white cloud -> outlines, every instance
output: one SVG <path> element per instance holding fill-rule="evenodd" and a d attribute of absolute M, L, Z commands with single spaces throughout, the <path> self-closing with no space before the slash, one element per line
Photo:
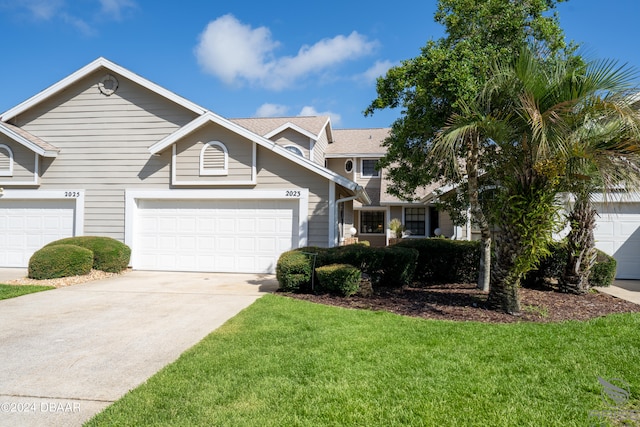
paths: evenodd
<path fill-rule="evenodd" d="M 386 75 L 387 71 L 391 68 L 397 64 L 387 60 L 385 61 L 378 61 L 370 68 L 359 76 L 358 79 L 360 81 L 367 84 L 375 83 L 378 77 Z"/>
<path fill-rule="evenodd" d="M 12 9 L 26 9 L 32 17 L 37 20 L 49 20 L 56 16 L 59 11 L 65 6 L 64 0 L 30 0 L 8 1 L 9 0 L 0 2 L 0 6 Z"/>
<path fill-rule="evenodd" d="M 86 7 L 82 6 L 82 13 L 78 13 L 78 4 L 71 1 L 59 0 L 20 0 L 16 1 L 0 0 L 0 7 L 7 8 L 11 10 L 15 10 L 19 13 L 27 12 L 30 18 L 39 21 L 54 21 L 56 20 L 75 28 L 84 34 L 91 36 L 97 33 L 96 27 L 95 23 L 107 20 L 121 20 L 124 11 L 138 7 L 134 0 L 93 0 L 92 5 L 100 5 L 100 10 L 98 14 L 98 8 L 88 12 Z"/>
<path fill-rule="evenodd" d="M 241 23 L 234 17 L 228 14 L 221 17 L 209 23 L 204 31 L 200 36 L 200 41 L 195 50 L 198 61 L 206 72 L 216 75 L 226 83 L 231 84 L 238 79 L 245 79 L 250 81 L 263 80 L 268 72 L 267 68 L 272 64 L 271 53 L 278 44 L 271 39 L 270 31 L 264 27 L 254 29 Z"/>
<path fill-rule="evenodd" d="M 310 106 L 304 106 L 301 110 L 298 116 L 329 116 L 331 120 L 332 126 L 336 126 L 340 124 L 341 120 L 341 116 L 339 114 L 329 111 L 322 112 L 318 112 L 314 107 Z"/>
<path fill-rule="evenodd" d="M 133 9 L 137 7 L 136 3 L 131 0 L 99 0 L 101 7 L 101 12 L 106 15 L 113 19 L 118 21 L 122 19 L 122 14 L 128 9 Z"/>
<path fill-rule="evenodd" d="M 77 17 L 68 14 L 62 11 L 59 15 L 62 20 L 66 23 L 71 25 L 80 31 L 84 34 L 88 36 L 92 36 L 96 34 L 95 29 L 85 21 Z"/>
<path fill-rule="evenodd" d="M 295 56 L 276 57 L 274 51 L 281 44 L 273 40 L 269 29 L 265 27 L 253 28 L 240 22 L 232 15 L 228 14 L 210 22 L 200 36 L 199 42 L 194 51 L 199 63 L 205 71 L 218 77 L 228 84 L 236 84 L 249 83 L 275 90 L 283 89 L 310 75 L 325 71 L 347 61 L 370 54 L 378 43 L 367 41 L 366 37 L 354 32 L 347 36 L 340 35 L 322 40 L 310 46 L 302 46 Z"/>
<path fill-rule="evenodd" d="M 287 106 L 277 104 L 265 103 L 256 110 L 255 117 L 279 117 L 286 116 L 288 110 Z"/>

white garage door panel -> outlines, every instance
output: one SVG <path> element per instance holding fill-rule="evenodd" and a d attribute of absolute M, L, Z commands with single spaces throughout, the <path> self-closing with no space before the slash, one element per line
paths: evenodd
<path fill-rule="evenodd" d="M 74 230 L 75 200 L 0 200 L 0 267 L 27 267 L 29 259 L 34 252 L 52 241 L 73 236 Z"/>
<path fill-rule="evenodd" d="M 277 259 L 282 252 L 297 246 L 298 200 L 139 200 L 135 229 L 134 249 L 137 268 L 159 270 L 227 272 L 274 272 Z"/>
<path fill-rule="evenodd" d="M 596 247 L 613 256 L 617 262 L 617 279 L 640 279 L 640 203 L 612 203 L 596 205 L 599 213 L 595 233 Z"/>

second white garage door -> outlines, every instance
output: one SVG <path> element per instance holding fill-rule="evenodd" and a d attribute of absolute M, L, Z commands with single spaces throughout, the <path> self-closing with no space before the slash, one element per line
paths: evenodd
<path fill-rule="evenodd" d="M 617 279 L 640 279 L 640 203 L 610 203 L 610 204 L 596 204 L 599 216 L 594 234 L 597 247 L 615 258 L 617 262 Z"/>
<path fill-rule="evenodd" d="M 279 254 L 298 246 L 298 201 L 290 200 L 144 200 L 139 200 L 135 224 L 133 249 L 135 253 L 134 268 L 154 270 L 258 273 L 273 273 Z"/>
<path fill-rule="evenodd" d="M 0 199 L 0 267 L 27 267 L 30 258 L 33 253 L 48 243 L 63 238 L 74 236 L 75 204 L 75 199 L 26 200 L 14 199 Z"/>

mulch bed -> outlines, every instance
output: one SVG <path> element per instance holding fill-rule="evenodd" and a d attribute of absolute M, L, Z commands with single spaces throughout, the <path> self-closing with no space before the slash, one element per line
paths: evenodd
<path fill-rule="evenodd" d="M 408 287 L 375 292 L 369 296 L 361 296 L 357 295 L 345 298 L 326 294 L 319 295 L 286 293 L 289 297 L 325 304 L 355 309 L 382 310 L 402 315 L 431 319 L 461 321 L 473 321 L 495 323 L 509 323 L 522 321 L 533 322 L 557 322 L 571 320 L 582 321 L 615 313 L 640 312 L 640 305 L 635 304 L 606 294 L 593 291 L 584 295 L 574 295 L 559 292 L 553 288 L 537 289 L 520 288 L 521 310 L 520 315 L 511 315 L 486 308 L 487 293 L 476 288 L 475 284 L 448 284 L 420 288 Z"/>

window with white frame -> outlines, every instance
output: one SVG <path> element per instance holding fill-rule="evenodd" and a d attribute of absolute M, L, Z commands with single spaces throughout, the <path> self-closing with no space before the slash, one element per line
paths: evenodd
<path fill-rule="evenodd" d="M 13 153 L 10 147 L 4 144 L 0 144 L 0 176 L 13 176 Z"/>
<path fill-rule="evenodd" d="M 426 236 L 426 209 L 422 207 L 415 207 L 413 208 L 405 208 L 405 219 L 404 223 L 405 229 L 408 232 L 413 236 Z"/>
<path fill-rule="evenodd" d="M 302 157 L 304 157 L 304 155 L 301 149 L 294 145 L 288 145 L 284 147 L 284 148 L 289 151 Z"/>
<path fill-rule="evenodd" d="M 385 211 L 360 211 L 360 234 L 383 234 L 385 231 Z"/>
<path fill-rule="evenodd" d="M 361 177 L 380 177 L 379 172 L 377 169 L 377 159 L 361 159 Z"/>
<path fill-rule="evenodd" d="M 223 143 L 216 141 L 211 141 L 204 144 L 200 154 L 200 175 L 228 175 L 228 152 L 226 147 Z"/>

